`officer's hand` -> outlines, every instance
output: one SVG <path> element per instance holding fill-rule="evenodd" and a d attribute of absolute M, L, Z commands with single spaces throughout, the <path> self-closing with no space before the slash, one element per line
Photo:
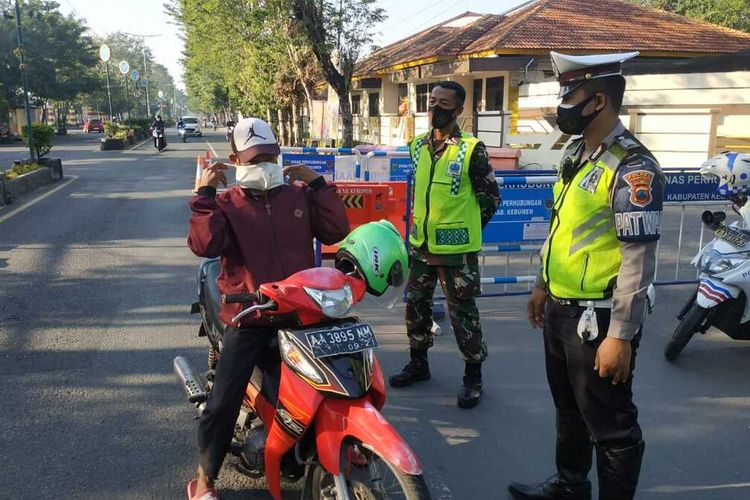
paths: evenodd
<path fill-rule="evenodd" d="M 284 176 L 289 176 L 289 181 L 292 182 L 299 180 L 309 184 L 319 177 L 321 175 L 316 172 L 305 165 L 301 164 L 296 164 L 294 165 L 290 165 L 284 168 L 283 171 Z"/>
<path fill-rule="evenodd" d="M 595 361 L 594 370 L 598 371 L 600 378 L 605 378 L 612 377 L 612 383 L 615 385 L 626 382 L 630 375 L 631 358 L 632 354 L 630 341 L 617 339 L 612 337 L 607 337 L 600 345 L 597 351 Z"/>
<path fill-rule="evenodd" d="M 211 164 L 210 166 L 204 169 L 201 178 L 200 187 L 211 186 L 209 187 L 218 188 L 219 184 L 223 184 L 226 188 L 227 184 L 227 180 L 225 172 L 229 167 L 225 164 L 216 162 Z"/>
<path fill-rule="evenodd" d="M 544 311 L 547 298 L 546 290 L 535 287 L 527 304 L 527 313 L 529 322 L 533 328 L 542 327 L 544 326 Z"/>

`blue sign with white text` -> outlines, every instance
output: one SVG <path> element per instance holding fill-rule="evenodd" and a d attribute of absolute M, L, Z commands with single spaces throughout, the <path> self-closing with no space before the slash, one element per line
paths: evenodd
<path fill-rule="evenodd" d="M 685 202 L 708 201 L 723 201 L 727 199 L 716 192 L 718 186 L 718 179 L 714 176 L 709 177 L 703 176 L 697 172 L 671 172 L 667 171 L 665 174 L 666 181 L 665 190 L 665 202 Z"/>
<path fill-rule="evenodd" d="M 521 187 L 516 186 L 506 188 L 501 186 L 500 191 L 502 202 L 495 215 L 483 231 L 483 243 L 488 244 L 510 242 L 516 242 L 542 240 L 546 239 L 548 233 L 553 197 L 551 185 L 534 185 Z"/>
<path fill-rule="evenodd" d="M 335 155 L 319 154 L 282 154 L 282 166 L 287 166 L 295 164 L 304 164 L 319 174 L 323 176 L 325 180 L 331 182 L 334 180 L 335 166 Z"/>
<path fill-rule="evenodd" d="M 390 158 L 390 181 L 394 182 L 399 181 L 406 181 L 408 173 L 412 170 L 412 162 L 410 157 L 405 157 L 401 158 Z"/>

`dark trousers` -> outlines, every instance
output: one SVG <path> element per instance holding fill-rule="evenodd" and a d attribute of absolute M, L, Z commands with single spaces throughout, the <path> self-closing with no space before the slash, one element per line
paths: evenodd
<path fill-rule="evenodd" d="M 225 456 L 231 444 L 235 426 L 249 381 L 254 369 L 265 349 L 269 336 L 275 334 L 276 330 L 259 328 L 239 329 L 228 327 L 225 332 L 223 346 L 215 372 L 214 383 L 199 423 L 198 434 L 199 463 L 205 474 L 211 479 L 215 479 L 218 475 Z"/>
<path fill-rule="evenodd" d="M 639 443 L 642 439 L 641 429 L 637 421 L 638 411 L 632 400 L 632 374 L 626 383 L 613 385 L 611 378 L 600 378 L 598 372 L 594 371 L 594 363 L 597 349 L 606 336 L 609 324 L 610 310 L 597 308 L 599 338 L 594 341 L 582 343 L 577 333 L 577 327 L 583 308 L 559 305 L 549 299 L 546 306 L 544 334 L 546 367 L 548 382 L 557 411 L 567 414 L 579 414 L 595 443 L 607 446 L 627 447 Z M 631 374 L 635 366 L 636 351 L 640 338 L 640 332 L 632 342 Z"/>
<path fill-rule="evenodd" d="M 431 330 L 433 323 L 432 314 L 434 291 L 439 280 L 447 301 L 448 310 L 459 350 L 463 359 L 470 363 L 482 363 L 487 356 L 487 347 L 483 338 L 479 314 L 475 298 L 480 289 L 480 280 L 478 264 L 474 262 L 458 266 L 440 266 L 432 265 L 411 256 L 409 277 L 407 283 L 406 324 L 410 347 L 417 349 L 428 349 L 434 344 Z"/>

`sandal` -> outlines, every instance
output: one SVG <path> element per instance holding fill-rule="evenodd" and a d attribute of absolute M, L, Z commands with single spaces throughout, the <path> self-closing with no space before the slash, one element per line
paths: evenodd
<path fill-rule="evenodd" d="M 197 480 L 193 479 L 188 485 L 187 488 L 187 492 L 188 500 L 220 500 L 220 496 L 218 491 L 213 488 L 209 488 L 202 491 L 200 493 L 196 492 L 197 486 Z"/>

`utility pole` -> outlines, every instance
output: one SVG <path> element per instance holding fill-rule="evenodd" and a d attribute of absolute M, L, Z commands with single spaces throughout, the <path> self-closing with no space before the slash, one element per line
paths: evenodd
<path fill-rule="evenodd" d="M 28 142 L 31 160 L 35 161 L 37 160 L 34 146 L 32 120 L 29 99 L 29 92 L 26 71 L 26 65 L 24 61 L 24 53 L 21 26 L 21 14 L 19 1 L 15 0 L 15 14 L 17 37 L 18 46 L 17 51 L 17 55 L 20 61 L 19 66 L 21 73 L 24 98 L 24 102 L 27 122 Z"/>
<path fill-rule="evenodd" d="M 143 60 L 143 73 L 142 78 L 148 80 L 147 73 L 146 45 L 146 38 L 157 37 L 161 36 L 160 34 L 146 35 L 130 33 L 123 33 L 125 34 L 141 38 L 143 42 L 142 48 Z M 150 118 L 151 116 L 150 103 L 150 99 L 148 87 L 148 83 L 145 88 L 146 96 L 146 116 Z"/>

